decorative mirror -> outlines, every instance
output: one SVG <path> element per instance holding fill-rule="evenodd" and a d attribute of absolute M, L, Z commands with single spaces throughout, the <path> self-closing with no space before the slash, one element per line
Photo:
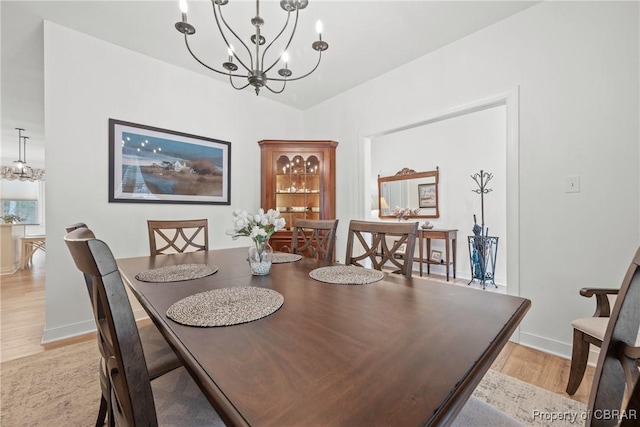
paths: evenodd
<path fill-rule="evenodd" d="M 378 194 L 379 218 L 398 218 L 397 210 L 401 209 L 410 210 L 409 218 L 439 218 L 438 195 L 439 168 L 434 171 L 418 172 L 408 168 L 404 168 L 393 176 L 378 177 Z"/>

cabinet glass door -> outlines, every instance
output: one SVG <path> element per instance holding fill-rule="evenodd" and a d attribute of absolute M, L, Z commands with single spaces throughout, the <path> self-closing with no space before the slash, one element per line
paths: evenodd
<path fill-rule="evenodd" d="M 307 219 L 320 219 L 320 199 L 321 189 L 320 171 L 322 170 L 320 161 L 316 155 L 310 155 L 306 158 L 301 155 L 280 155 L 275 162 L 275 186 L 276 206 L 285 220 L 287 229 L 291 228 L 296 218 Z"/>

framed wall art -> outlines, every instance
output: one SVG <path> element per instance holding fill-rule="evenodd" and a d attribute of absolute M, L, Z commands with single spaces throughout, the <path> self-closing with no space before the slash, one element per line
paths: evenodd
<path fill-rule="evenodd" d="M 178 203 L 230 205 L 230 186 L 231 144 L 224 141 L 112 119 L 109 119 L 109 202 L 156 203 Z"/>
<path fill-rule="evenodd" d="M 418 184 L 419 202 L 419 208 L 436 208 L 437 204 L 436 191 L 436 184 L 435 183 L 431 184 Z"/>

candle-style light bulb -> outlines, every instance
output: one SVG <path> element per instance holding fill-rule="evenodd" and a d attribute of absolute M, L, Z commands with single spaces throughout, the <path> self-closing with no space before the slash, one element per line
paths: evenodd
<path fill-rule="evenodd" d="M 182 13 L 182 14 L 186 15 L 188 11 L 188 5 L 186 0 L 180 0 L 179 3 L 179 7 Z"/>
<path fill-rule="evenodd" d="M 282 60 L 285 64 L 288 63 L 289 57 L 288 52 L 284 51 L 281 57 Z"/>
<path fill-rule="evenodd" d="M 183 23 L 187 23 L 187 18 L 188 6 L 186 0 L 180 0 L 179 3 L 179 7 L 181 11 L 182 15 L 182 21 Z"/>
<path fill-rule="evenodd" d="M 233 58 L 233 52 L 234 54 L 233 46 L 231 45 L 229 45 L 228 50 L 229 62 L 232 62 Z"/>
<path fill-rule="evenodd" d="M 179 7 L 181 12 L 182 20 L 178 22 L 176 22 L 175 27 L 178 31 L 186 36 L 194 34 L 196 32 L 195 27 L 188 23 L 187 20 L 188 5 L 186 0 L 179 0 Z"/>
<path fill-rule="evenodd" d="M 321 39 L 323 30 L 323 26 L 321 21 L 319 19 L 316 23 L 316 31 L 318 34 L 320 39 Z"/>

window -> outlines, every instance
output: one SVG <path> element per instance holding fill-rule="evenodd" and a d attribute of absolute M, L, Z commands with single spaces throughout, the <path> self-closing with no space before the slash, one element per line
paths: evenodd
<path fill-rule="evenodd" d="M 1 216 L 12 214 L 24 218 L 23 223 L 32 224 L 38 224 L 38 204 L 37 200 L 1 200 Z"/>

